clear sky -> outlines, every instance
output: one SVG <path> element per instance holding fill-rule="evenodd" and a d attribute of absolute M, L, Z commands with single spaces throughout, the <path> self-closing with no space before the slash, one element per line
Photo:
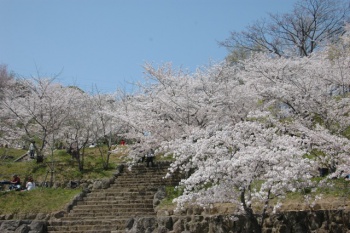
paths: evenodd
<path fill-rule="evenodd" d="M 240 31 L 256 20 L 266 17 L 268 13 L 289 12 L 296 0 L 0 0 L 0 64 L 7 64 L 9 69 L 21 77 L 52 77 L 58 75 L 57 81 L 65 85 L 76 85 L 87 91 L 91 91 L 92 87 L 97 87 L 101 92 L 108 93 L 114 92 L 118 87 L 130 90 L 129 82 L 142 81 L 144 76 L 142 67 L 147 61 L 155 66 L 170 62 L 174 68 L 181 68 L 193 72 L 197 67 L 224 60 L 228 50 L 218 45 L 218 41 L 222 41 L 229 37 L 230 31 Z"/>

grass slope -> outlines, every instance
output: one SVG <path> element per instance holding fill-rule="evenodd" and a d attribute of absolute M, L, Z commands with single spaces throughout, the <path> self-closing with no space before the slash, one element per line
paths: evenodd
<path fill-rule="evenodd" d="M 67 154 L 65 150 L 56 150 L 51 155 L 46 156 L 43 163 L 39 163 L 26 157 L 21 162 L 13 162 L 27 152 L 26 150 L 4 148 L 0 148 L 0 180 L 11 180 L 13 174 L 17 174 L 20 176 L 22 185 L 24 185 L 29 176 L 33 177 L 36 185 L 51 181 L 51 173 L 53 182 L 60 188 L 44 188 L 38 187 L 32 191 L 8 191 L 7 186 L 3 186 L 3 190 L 0 191 L 0 214 L 17 214 L 40 213 L 49 213 L 63 209 L 65 205 L 69 203 L 75 195 L 82 191 L 79 189 L 65 189 L 66 183 L 72 180 L 91 179 L 97 179 L 105 177 L 111 177 L 115 170 L 116 165 L 122 162 L 127 152 L 126 147 L 119 147 L 120 153 L 111 154 L 109 168 L 104 171 L 101 156 L 97 148 L 87 148 L 84 158 L 84 171 L 79 171 L 77 161 Z"/>

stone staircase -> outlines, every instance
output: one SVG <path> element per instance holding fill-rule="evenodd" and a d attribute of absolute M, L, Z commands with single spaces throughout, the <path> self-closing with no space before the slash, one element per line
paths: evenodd
<path fill-rule="evenodd" d="M 107 189 L 92 190 L 83 200 L 79 201 L 67 215 L 57 220 L 50 221 L 48 225 L 48 232 L 65 233 L 118 233 L 125 232 L 126 226 L 131 219 L 137 217 L 155 217 L 156 215 L 153 206 L 153 201 L 154 195 L 160 186 L 177 185 L 180 179 L 175 176 L 172 178 L 164 179 L 169 163 L 158 163 L 156 167 L 152 167 L 148 168 L 141 164 L 133 167 L 130 171 L 126 166 L 111 186 Z"/>

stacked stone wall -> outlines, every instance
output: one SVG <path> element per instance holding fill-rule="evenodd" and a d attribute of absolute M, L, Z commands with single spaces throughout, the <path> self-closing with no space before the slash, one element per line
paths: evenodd
<path fill-rule="evenodd" d="M 248 232 L 247 225 L 247 219 L 243 216 L 217 215 L 173 215 L 142 218 L 144 217 L 131 218 L 125 226 L 125 230 L 117 232 L 136 233 L 150 232 L 155 233 L 244 233 Z M 321 210 L 317 211 L 290 211 L 277 214 L 271 216 L 266 219 L 262 232 L 267 233 L 315 233 L 345 233 L 350 232 L 350 212 L 347 210 Z M 47 233 L 48 220 L 39 220 L 35 219 L 31 220 L 2 219 L 0 222 L 0 232 L 5 233 L 13 233 L 17 232 L 26 233 Z"/>

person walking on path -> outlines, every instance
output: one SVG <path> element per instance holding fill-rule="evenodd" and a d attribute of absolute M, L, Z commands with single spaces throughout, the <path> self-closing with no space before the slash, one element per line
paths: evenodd
<path fill-rule="evenodd" d="M 145 166 L 149 167 L 150 162 L 151 164 L 151 166 L 154 167 L 154 163 L 153 161 L 154 157 L 154 153 L 153 149 L 150 149 L 146 156 L 146 161 L 147 165 Z"/>
<path fill-rule="evenodd" d="M 29 149 L 30 158 L 33 159 L 34 159 L 35 149 L 35 143 L 33 140 L 30 144 Z"/>

